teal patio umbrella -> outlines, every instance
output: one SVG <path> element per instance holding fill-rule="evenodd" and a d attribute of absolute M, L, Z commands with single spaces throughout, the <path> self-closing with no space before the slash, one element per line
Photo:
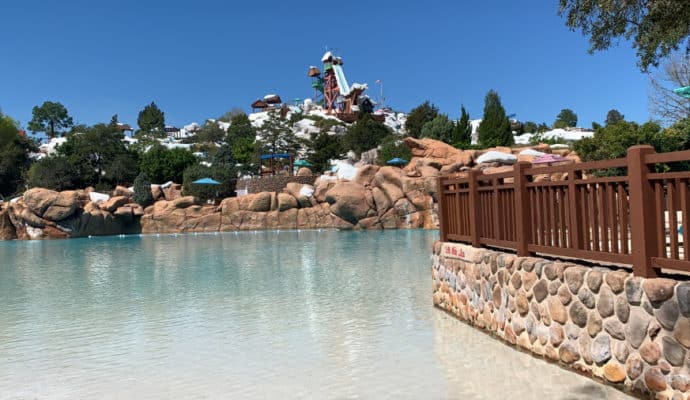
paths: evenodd
<path fill-rule="evenodd" d="M 679 95 L 683 97 L 688 98 L 690 99 L 690 86 L 685 86 L 687 87 L 682 87 L 674 89 L 674 92 Z"/>
<path fill-rule="evenodd" d="M 211 178 L 205 177 L 207 178 L 201 178 L 191 183 L 196 184 L 203 184 L 216 185 L 220 185 L 221 183 Z"/>
<path fill-rule="evenodd" d="M 400 166 L 404 165 L 408 163 L 408 161 L 397 157 L 387 161 L 387 164 L 391 165 Z"/>
<path fill-rule="evenodd" d="M 313 166 L 313 164 L 306 160 L 303 160 L 301 159 L 294 162 L 293 165 L 297 167 L 309 167 Z"/>

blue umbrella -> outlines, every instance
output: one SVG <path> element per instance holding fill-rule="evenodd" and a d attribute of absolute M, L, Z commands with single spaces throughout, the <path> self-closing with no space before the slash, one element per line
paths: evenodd
<path fill-rule="evenodd" d="M 213 179 L 206 177 L 208 178 L 205 178 L 199 179 L 191 183 L 198 184 L 205 184 L 216 185 L 220 185 L 221 183 Z"/>
<path fill-rule="evenodd" d="M 408 163 L 408 161 L 397 157 L 387 161 L 387 164 L 392 165 L 403 165 Z"/>

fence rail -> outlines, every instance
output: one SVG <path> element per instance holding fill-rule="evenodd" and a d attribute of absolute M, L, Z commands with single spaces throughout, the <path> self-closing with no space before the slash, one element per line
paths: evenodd
<path fill-rule="evenodd" d="M 442 241 L 463 242 L 477 247 L 490 246 L 515 250 L 520 257 L 536 253 L 632 265 L 634 275 L 653 278 L 661 268 L 690 272 L 690 242 L 683 239 L 690 215 L 690 172 L 656 172 L 656 165 L 690 160 L 690 151 L 656 154 L 651 146 L 642 145 L 629 148 L 625 158 L 595 162 L 545 167 L 534 166 L 525 162 L 515 163 L 513 171 L 494 174 L 486 174 L 473 170 L 463 176 L 440 176 L 439 181 L 439 215 Z M 562 173 L 562 178 L 554 180 L 538 178 Z"/>

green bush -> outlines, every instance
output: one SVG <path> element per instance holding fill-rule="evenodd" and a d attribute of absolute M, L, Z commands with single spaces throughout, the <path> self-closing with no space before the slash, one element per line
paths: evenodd
<path fill-rule="evenodd" d="M 134 189 L 133 200 L 137 203 L 144 207 L 146 207 L 152 204 L 154 199 L 153 198 L 151 190 L 151 183 L 146 173 L 142 172 L 135 178 L 134 183 Z"/>
<path fill-rule="evenodd" d="M 210 167 L 203 165 L 194 165 L 185 169 L 183 176 L 183 191 L 184 195 L 191 195 L 196 197 L 203 201 L 210 199 L 220 199 L 235 196 L 235 191 L 237 178 L 237 174 L 234 168 L 222 166 L 221 165 Z M 199 179 L 209 177 L 221 183 L 220 185 L 202 184 L 194 184 L 193 182 Z"/>
<path fill-rule="evenodd" d="M 168 181 L 178 182 L 182 182 L 183 173 L 186 168 L 199 162 L 194 155 L 188 150 L 178 148 L 169 150 L 159 144 L 154 144 L 150 149 L 141 156 L 140 168 L 154 183 L 164 183 Z"/>
<path fill-rule="evenodd" d="M 28 182 L 29 187 L 40 187 L 58 191 L 66 190 L 70 190 L 82 188 L 82 178 L 78 169 L 64 156 L 56 156 L 52 157 L 46 157 L 33 164 L 28 172 Z"/>
<path fill-rule="evenodd" d="M 385 166 L 387 161 L 397 157 L 405 160 L 410 161 L 412 154 L 410 149 L 399 136 L 393 134 L 386 137 L 382 140 L 378 154 L 377 163 Z"/>

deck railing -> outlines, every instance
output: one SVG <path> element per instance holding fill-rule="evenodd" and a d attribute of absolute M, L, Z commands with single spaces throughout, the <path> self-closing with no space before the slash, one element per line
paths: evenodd
<path fill-rule="evenodd" d="M 656 154 L 651 146 L 642 145 L 629 148 L 625 158 L 594 162 L 545 167 L 519 161 L 510 172 L 487 174 L 474 170 L 463 176 L 443 176 L 439 178 L 439 216 L 442 241 L 463 242 L 476 247 L 489 246 L 515 250 L 519 256 L 541 254 L 632 265 L 634 274 L 643 277 L 655 277 L 659 268 L 690 272 L 690 243 L 683 238 L 687 228 L 690 209 L 690 171 L 657 173 L 657 165 L 690 160 L 690 151 Z M 550 177 L 544 180 L 537 179 L 538 175 Z"/>

